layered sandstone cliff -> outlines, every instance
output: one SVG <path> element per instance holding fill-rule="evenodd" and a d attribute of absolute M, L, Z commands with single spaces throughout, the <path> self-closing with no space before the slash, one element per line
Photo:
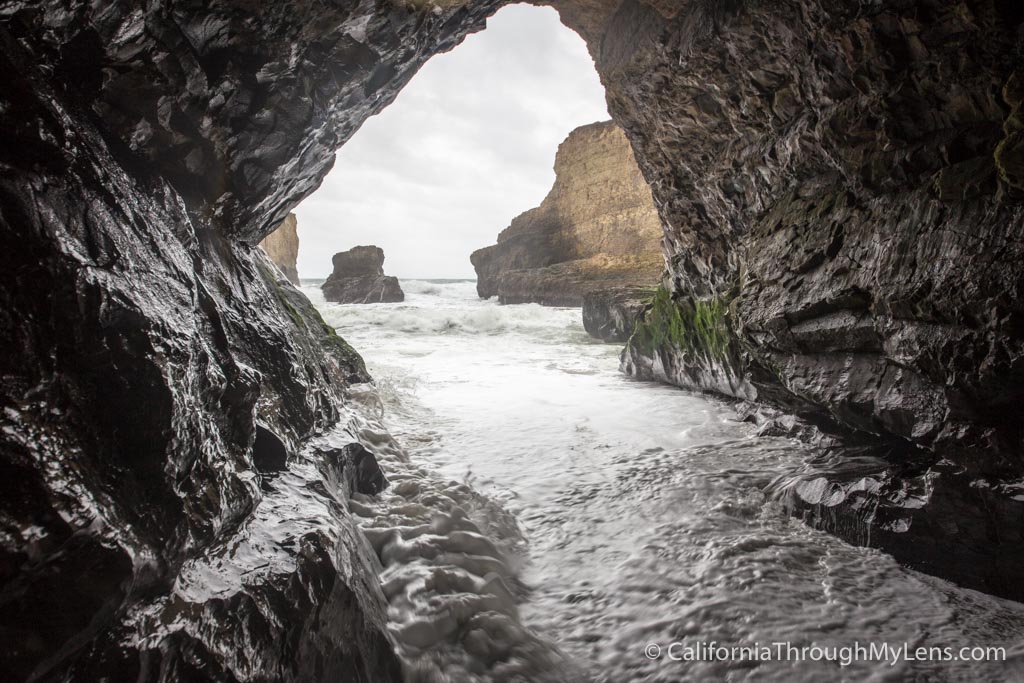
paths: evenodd
<path fill-rule="evenodd" d="M 273 262 L 278 266 L 292 284 L 299 286 L 300 282 L 297 269 L 297 262 L 299 246 L 299 239 L 297 233 L 297 217 L 291 212 L 275 230 L 264 238 L 259 245 Z"/>
<path fill-rule="evenodd" d="M 478 275 L 477 292 L 482 298 L 497 296 L 502 303 L 534 302 L 549 305 L 580 306 L 587 291 L 618 286 L 657 284 L 664 264 L 660 249 L 661 227 L 650 191 L 634 160 L 632 149 L 620 128 L 611 121 L 586 125 L 573 130 L 558 149 L 554 166 L 557 179 L 541 205 L 513 219 L 511 225 L 499 234 L 497 244 L 475 251 L 470 258 Z"/>
<path fill-rule="evenodd" d="M 333 269 L 331 274 L 321 286 L 325 299 L 332 302 L 346 304 L 365 303 L 392 303 L 404 301 L 404 294 L 396 277 L 383 275 L 384 252 L 379 246 L 356 246 L 348 251 L 336 253 L 332 259 Z"/>

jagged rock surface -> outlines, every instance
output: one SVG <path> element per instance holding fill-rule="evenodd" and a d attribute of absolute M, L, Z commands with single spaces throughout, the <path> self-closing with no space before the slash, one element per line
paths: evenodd
<path fill-rule="evenodd" d="M 292 284 L 299 286 L 300 282 L 297 267 L 299 240 L 297 233 L 297 217 L 293 214 L 289 214 L 276 229 L 262 240 L 259 245 L 273 262 L 285 275 Z"/>
<path fill-rule="evenodd" d="M 333 164 L 336 151 L 368 117 L 386 107 L 427 58 L 454 47 L 468 32 L 484 28 L 486 18 L 501 5 L 497 2 L 449 3 L 442 7 L 408 4 L 392 7 L 345 0 L 328 4 L 313 0 L 244 4 L 229 0 L 177 0 L 171 5 L 138 6 L 112 0 L 43 0 L 34 2 L 6 0 L 1 7 L 4 24 L 15 38 L 25 36 L 43 68 L 50 68 L 67 96 L 81 102 L 82 112 L 100 123 L 100 132 L 140 177 L 154 176 L 169 180 L 192 214 L 202 216 L 226 235 L 255 245 L 279 224 L 301 199 L 317 188 Z"/>
<path fill-rule="evenodd" d="M 342 505 L 347 492 L 329 484 L 301 493 L 325 515 L 282 529 L 284 484 L 265 488 L 269 480 L 301 457 L 302 441 L 336 421 L 345 384 L 367 378 L 360 358 L 320 320 L 309 301 L 280 276 L 262 252 L 202 227 L 167 184 L 131 179 L 81 113 L 63 106 L 43 78 L 29 76 L 28 56 L 9 46 L 1 97 L 23 125 L 5 126 L 0 187 L 3 228 L 2 346 L 3 418 L 0 573 L 3 670 L 12 679 L 140 680 L 182 676 L 201 670 L 212 679 L 264 680 L 270 671 L 292 680 L 322 671 L 369 680 L 372 671 L 397 672 L 366 552 Z M 252 553 L 269 533 L 277 553 Z M 254 627 L 237 633 L 233 624 L 247 622 Z"/>
<path fill-rule="evenodd" d="M 775 403 L 831 431 L 881 444 L 870 486 L 858 484 L 866 475 L 820 474 L 845 494 L 801 504 L 815 508 L 818 522 L 855 540 L 886 548 L 908 564 L 982 589 L 1023 598 L 1011 565 L 1024 561 L 1021 432 L 1017 415 L 1024 396 L 1024 313 L 1020 298 L 1024 284 L 1024 213 L 1019 202 L 1019 64 L 1023 10 L 1015 3 L 982 0 L 973 2 L 909 1 L 886 3 L 625 3 L 603 17 L 587 5 L 587 18 L 572 19 L 572 2 L 563 17 L 584 30 L 607 88 L 610 111 L 630 137 L 665 222 L 669 277 L 664 306 L 651 312 L 646 330 L 625 353 L 623 367 L 633 375 Z"/>
<path fill-rule="evenodd" d="M 321 287 L 326 300 L 343 304 L 391 303 L 404 301 L 404 294 L 396 277 L 383 275 L 384 254 L 382 249 L 376 246 L 369 246 L 358 246 L 348 251 L 336 253 L 332 258 L 333 270 L 331 274 Z"/>
<path fill-rule="evenodd" d="M 390 639 L 373 554 L 347 514 L 345 486 L 305 444 L 337 421 L 347 383 L 368 379 L 361 361 L 255 246 L 318 184 L 342 142 L 370 115 L 384 107 L 428 56 L 449 48 L 482 22 L 493 6 L 381 9 L 373 4 L 300 2 L 247 5 L 224 1 L 153 4 L 45 0 L 0 3 L 0 222 L 0 404 L 0 659 L 7 680 L 399 681 L 402 673 Z"/>
<path fill-rule="evenodd" d="M 502 303 L 537 303 L 562 306 L 582 306 L 584 294 L 593 289 L 656 283 L 664 266 L 659 244 L 662 232 L 649 189 L 634 160 L 630 145 L 619 127 L 610 121 L 575 128 L 560 146 L 555 161 L 556 182 L 540 206 L 518 216 L 498 237 L 498 244 L 475 251 L 470 257 L 477 274 L 477 293 L 485 299 L 496 295 Z"/>

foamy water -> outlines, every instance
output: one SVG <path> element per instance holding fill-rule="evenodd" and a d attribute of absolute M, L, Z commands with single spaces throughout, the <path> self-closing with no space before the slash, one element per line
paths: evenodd
<path fill-rule="evenodd" d="M 639 681 L 987 681 L 1024 680 L 1024 606 L 964 589 L 903 568 L 881 552 L 854 547 L 793 520 L 761 492 L 774 478 L 797 469 L 808 453 L 790 440 L 756 437 L 725 404 L 669 387 L 634 382 L 618 373 L 618 348 L 588 339 L 578 310 L 479 301 L 472 283 L 402 282 L 406 303 L 353 306 L 326 304 L 316 287 L 303 288 L 329 322 L 364 355 L 377 385 L 354 389 L 347 430 L 376 451 L 393 485 L 378 498 L 357 497 L 352 506 L 379 557 L 392 630 L 412 680 Z M 923 647 L 1004 646 L 1010 662 L 854 661 L 847 666 L 825 661 L 673 661 L 667 656 L 674 641 L 694 648 L 709 644 L 744 646 L 841 647 L 880 645 Z M 644 654 L 650 644 L 663 648 L 660 658 Z"/>

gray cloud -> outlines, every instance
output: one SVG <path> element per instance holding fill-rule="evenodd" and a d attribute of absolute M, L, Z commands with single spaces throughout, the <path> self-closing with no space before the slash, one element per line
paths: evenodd
<path fill-rule="evenodd" d="M 557 145 L 577 126 L 608 118 L 603 90 L 582 40 L 559 22 L 555 10 L 523 5 L 505 7 L 489 21 L 487 30 L 470 36 L 452 52 L 434 57 L 420 71 L 389 108 L 369 120 L 338 153 L 336 164 L 320 189 L 298 207 L 300 250 L 298 268 L 303 277 L 325 277 L 330 271 L 332 254 L 359 244 L 377 244 L 386 251 L 386 272 L 406 277 L 473 277 L 469 253 L 490 243 L 514 216 L 540 203 L 554 180 L 552 166 Z"/>

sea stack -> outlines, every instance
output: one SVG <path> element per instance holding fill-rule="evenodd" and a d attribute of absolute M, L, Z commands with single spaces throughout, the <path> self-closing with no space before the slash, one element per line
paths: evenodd
<path fill-rule="evenodd" d="M 650 190 L 634 159 L 632 148 L 623 131 L 611 120 L 583 126 L 572 131 L 559 147 L 554 166 L 557 179 L 541 205 L 514 218 L 509 226 L 499 234 L 496 245 L 477 250 L 470 256 L 478 277 L 477 293 L 485 299 L 496 295 L 501 303 L 536 303 L 559 306 L 583 306 L 585 294 L 598 290 L 613 291 L 621 287 L 657 287 L 664 265 L 660 244 L 662 229 Z"/>
<path fill-rule="evenodd" d="M 379 247 L 370 245 L 355 247 L 347 251 L 336 253 L 333 257 L 333 271 L 321 288 L 327 300 L 336 303 L 385 303 L 400 302 L 404 300 L 404 294 L 396 277 L 383 275 L 384 251 Z"/>
<path fill-rule="evenodd" d="M 300 282 L 297 269 L 297 259 L 299 247 L 299 239 L 297 233 L 297 219 L 294 213 L 289 213 L 273 232 L 264 238 L 259 245 L 268 256 L 294 285 L 299 286 Z"/>

